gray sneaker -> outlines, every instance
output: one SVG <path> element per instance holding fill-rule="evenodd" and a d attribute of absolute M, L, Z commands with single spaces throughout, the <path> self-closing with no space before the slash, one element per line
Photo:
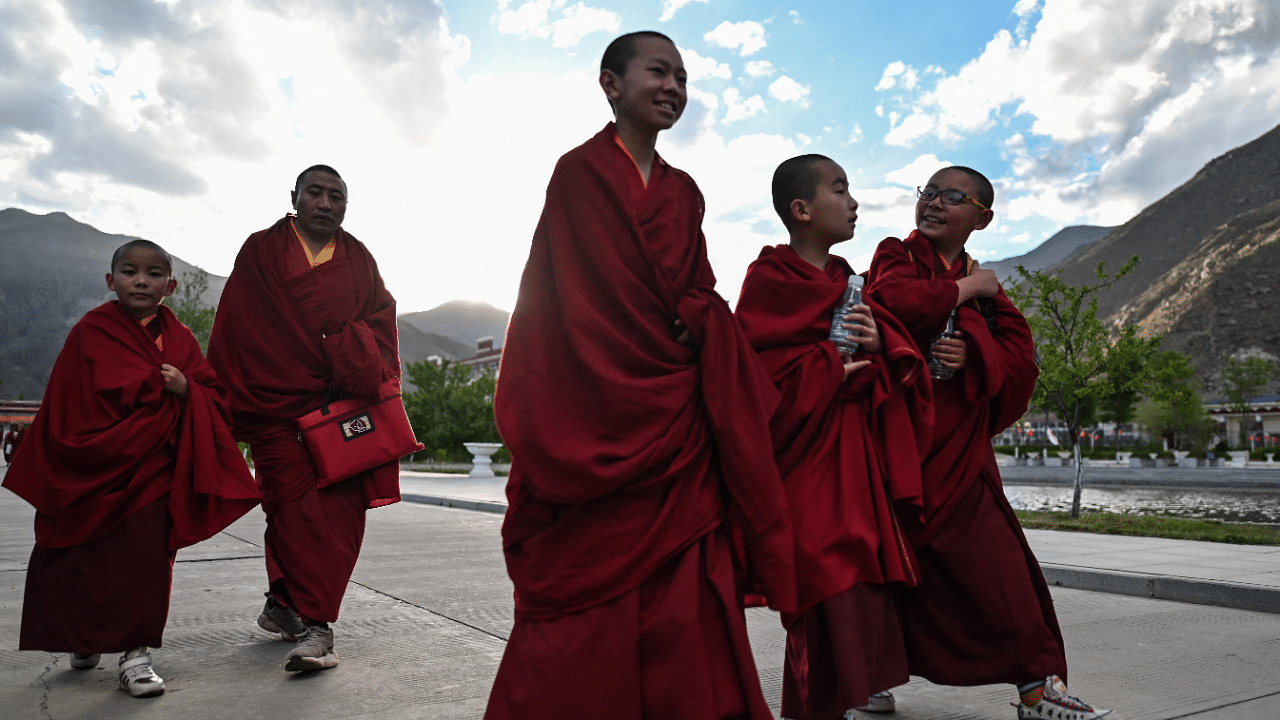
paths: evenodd
<path fill-rule="evenodd" d="M 305 633 L 305 625 L 299 616 L 291 609 L 281 604 L 268 594 L 267 599 L 262 612 L 257 620 L 258 626 L 269 632 L 279 633 L 284 640 L 295 641 Z"/>
<path fill-rule="evenodd" d="M 896 699 L 890 691 L 883 691 L 871 695 L 867 704 L 855 709 L 863 712 L 884 714 L 896 712 Z M 857 717 L 856 713 L 852 710 L 848 710 L 845 716 L 846 720 L 852 720 Z"/>
<path fill-rule="evenodd" d="M 331 628 L 315 626 L 306 626 L 303 634 L 298 637 L 297 646 L 288 654 L 285 669 L 291 672 L 310 671 L 334 668 L 338 663 L 334 649 L 334 636 Z"/>
<path fill-rule="evenodd" d="M 96 668 L 100 661 L 101 654 L 97 653 L 88 654 L 74 653 L 70 655 L 70 668 L 83 670 Z"/>

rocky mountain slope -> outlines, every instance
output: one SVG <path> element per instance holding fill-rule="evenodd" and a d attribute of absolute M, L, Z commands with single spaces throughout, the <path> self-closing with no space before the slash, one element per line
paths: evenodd
<path fill-rule="evenodd" d="M 1018 280 L 1017 266 L 1021 264 L 1029 271 L 1044 270 L 1064 261 L 1074 253 L 1099 241 L 1115 228 L 1099 226 L 1069 226 L 1056 233 L 1040 245 L 1025 254 L 1001 260 L 981 263 L 981 267 L 994 271 L 1002 283 L 1009 279 Z"/>

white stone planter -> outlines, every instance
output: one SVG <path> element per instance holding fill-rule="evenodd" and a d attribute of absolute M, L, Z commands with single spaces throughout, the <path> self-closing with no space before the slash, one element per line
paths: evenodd
<path fill-rule="evenodd" d="M 1175 463 L 1181 466 L 1181 461 L 1189 456 L 1189 451 L 1172 450 L 1172 453 L 1174 457 Z"/>
<path fill-rule="evenodd" d="M 1228 451 L 1228 455 L 1231 457 L 1231 467 L 1240 467 L 1247 466 L 1249 462 L 1249 452 L 1244 450 L 1238 451 Z"/>
<path fill-rule="evenodd" d="M 492 467 L 492 455 L 504 446 L 500 443 L 472 442 L 464 443 L 464 447 L 473 454 L 473 465 L 468 476 L 475 478 L 490 478 L 495 477 Z"/>
<path fill-rule="evenodd" d="M 1128 465 L 1132 452 L 1116 452 L 1116 458 L 1117 462 L 1123 465 Z"/>

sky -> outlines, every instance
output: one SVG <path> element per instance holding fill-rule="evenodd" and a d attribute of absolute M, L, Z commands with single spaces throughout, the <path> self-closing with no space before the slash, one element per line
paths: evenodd
<path fill-rule="evenodd" d="M 510 311 L 554 162 L 612 119 L 598 83 L 599 57 L 610 40 L 623 32 L 653 28 L 675 39 L 689 73 L 689 103 L 679 124 L 659 137 L 658 152 L 694 177 L 706 198 L 705 234 L 720 293 L 734 303 L 745 271 L 762 246 L 787 242 L 769 199 L 770 176 L 779 162 L 801 153 L 824 153 L 844 166 L 860 208 L 856 238 L 833 249 L 864 270 L 878 241 L 913 229 L 914 189 L 945 164 L 971 165 L 991 177 L 997 189 L 996 222 L 971 238 L 968 249 L 979 262 L 1024 254 L 1066 225 L 1119 225 L 1193 176 L 1206 162 L 1265 133 L 1280 121 L 1280 0 L 968 0 L 964 2 L 677 0 L 0 0 L 0 205 L 39 214 L 60 211 L 106 232 L 145 237 L 215 274 L 227 275 L 244 238 L 284 215 L 296 173 L 315 162 L 335 166 L 348 182 L 350 202 L 344 227 L 372 250 L 401 312 L 426 310 L 453 299 L 482 301 Z"/>

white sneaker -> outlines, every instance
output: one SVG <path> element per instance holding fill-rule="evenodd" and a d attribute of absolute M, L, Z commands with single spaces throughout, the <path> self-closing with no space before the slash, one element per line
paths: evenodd
<path fill-rule="evenodd" d="M 1059 676 L 1054 675 L 1047 677 L 1043 697 L 1035 706 L 1028 706 L 1020 702 L 1016 704 L 1019 720 L 1121 720 L 1119 715 L 1111 710 L 1095 708 L 1068 694 L 1065 685 Z"/>
<path fill-rule="evenodd" d="M 335 667 L 338 663 L 334 649 L 334 638 L 332 629 L 306 625 L 304 634 L 298 637 L 297 646 L 288 654 L 285 669 L 292 672 L 320 670 Z"/>
<path fill-rule="evenodd" d="M 71 668 L 80 670 L 96 668 L 99 663 L 102 655 L 98 653 L 87 654 L 71 653 L 69 663 Z"/>
<path fill-rule="evenodd" d="M 896 711 L 896 699 L 890 691 L 883 691 L 871 695 L 867 704 L 856 708 L 858 711 L 883 714 L 892 713 Z M 853 710 L 848 710 L 845 715 L 846 720 L 853 720 L 857 717 Z"/>
<path fill-rule="evenodd" d="M 128 652 L 121 656 L 119 664 L 119 676 L 120 688 L 126 690 L 134 697 L 149 697 L 161 694 L 165 691 L 164 680 L 154 673 L 152 666 L 152 660 L 148 649 L 144 646 Z"/>

